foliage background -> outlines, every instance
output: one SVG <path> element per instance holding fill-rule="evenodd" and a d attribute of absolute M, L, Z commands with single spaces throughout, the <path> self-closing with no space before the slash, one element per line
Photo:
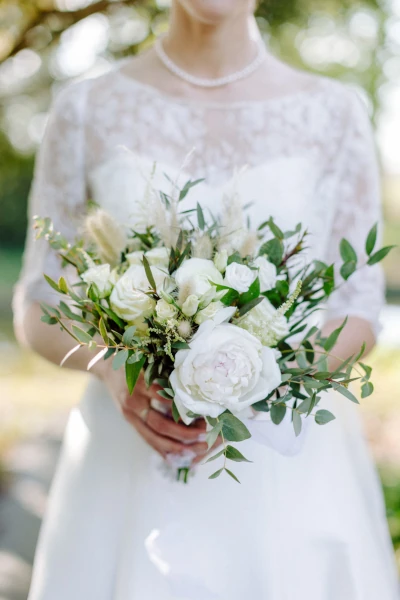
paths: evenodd
<path fill-rule="evenodd" d="M 85 375 L 60 370 L 16 347 L 12 332 L 10 303 L 13 285 L 18 275 L 26 226 L 26 202 L 32 175 L 35 151 L 43 133 L 49 105 L 54 94 L 71 81 L 98 75 L 110 68 L 116 59 L 139 52 L 151 43 L 154 37 L 167 27 L 168 0 L 121 1 L 117 0 L 0 0 L 0 333 L 0 393 L 2 400 L 0 411 L 0 458 L 5 465 L 10 451 L 20 440 L 38 430 L 54 415 L 69 409 L 77 399 L 86 381 Z M 366 102 L 375 126 L 382 163 L 386 243 L 397 244 L 400 237 L 400 0 L 260 0 L 257 12 L 258 23 L 267 43 L 272 51 L 291 64 L 318 73 L 337 78 L 356 88 Z M 371 360 L 375 368 L 376 395 L 363 406 L 367 432 L 384 480 L 390 526 L 400 561 L 400 443 L 398 434 L 400 422 L 400 309 L 395 306 L 400 300 L 400 250 L 395 250 L 386 262 L 389 301 L 393 306 L 385 313 L 383 337 Z M 56 383 L 59 391 L 55 400 L 54 391 Z"/>

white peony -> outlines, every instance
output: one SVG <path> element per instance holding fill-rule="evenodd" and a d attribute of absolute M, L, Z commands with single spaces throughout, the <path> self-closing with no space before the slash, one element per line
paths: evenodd
<path fill-rule="evenodd" d="M 234 325 L 226 323 L 218 324 L 218 320 L 203 323 L 190 343 L 190 349 L 178 351 L 175 360 L 175 368 L 170 376 L 170 382 L 175 394 L 175 403 L 182 419 L 188 425 L 192 420 L 188 415 L 189 411 L 204 416 L 217 417 L 228 409 L 236 415 L 253 404 L 263 399 L 281 384 L 281 373 L 272 349 L 263 347 L 258 339 Z"/>
<path fill-rule="evenodd" d="M 170 254 L 170 250 L 165 247 L 161 247 L 159 248 L 154 248 L 146 252 L 145 255 L 148 261 L 151 266 L 158 266 L 162 267 L 166 269 L 168 267 Z"/>
<path fill-rule="evenodd" d="M 260 290 L 262 293 L 270 290 L 274 288 L 276 283 L 277 275 L 277 270 L 275 265 L 262 256 L 260 256 L 253 262 L 253 266 L 258 267 L 258 275 L 260 282 Z"/>
<path fill-rule="evenodd" d="M 229 287 L 232 288 L 241 293 L 247 292 L 252 283 L 254 282 L 257 277 L 257 271 L 251 269 L 245 265 L 234 262 L 229 265 L 226 270 L 224 284 Z"/>
<path fill-rule="evenodd" d="M 189 291 L 189 295 L 193 294 L 199 298 L 205 294 L 212 287 L 212 283 L 221 284 L 224 282 L 221 274 L 214 265 L 213 261 L 199 258 L 192 258 L 185 261 L 178 269 L 175 273 L 175 279 L 179 288 L 186 287 Z"/>
<path fill-rule="evenodd" d="M 134 288 L 147 292 L 151 287 L 145 271 L 144 266 L 138 265 L 134 265 L 129 267 L 124 276 L 130 278 Z M 159 268 L 157 267 L 151 267 L 152 274 L 154 278 L 157 290 L 171 291 L 174 286 L 172 281 L 168 274 Z"/>
<path fill-rule="evenodd" d="M 289 324 L 284 316 L 276 316 L 277 311 L 266 297 L 262 302 L 248 312 L 242 317 L 235 321 L 236 325 L 241 328 L 246 330 L 254 336 L 257 337 L 264 346 L 274 346 L 289 333 Z"/>
<path fill-rule="evenodd" d="M 160 299 L 156 305 L 156 313 L 159 321 L 166 321 L 173 318 L 177 316 L 178 311 L 174 305 L 167 302 L 163 299 Z"/>
<path fill-rule="evenodd" d="M 94 284 L 97 288 L 100 298 L 104 298 L 108 296 L 112 289 L 111 272 L 109 264 L 104 264 L 100 265 L 97 265 L 90 268 L 80 275 L 85 283 L 89 284 Z"/>
<path fill-rule="evenodd" d="M 204 321 L 212 319 L 216 316 L 218 312 L 224 308 L 223 302 L 215 301 L 217 302 L 212 302 L 205 308 L 199 311 L 196 315 L 194 320 L 196 324 L 201 325 Z"/>
<path fill-rule="evenodd" d="M 126 321 L 135 325 L 142 331 L 146 329 L 146 325 L 144 319 L 152 315 L 155 309 L 156 304 L 155 300 L 148 296 L 143 292 L 136 288 L 131 277 L 126 274 L 116 284 L 110 296 L 110 304 L 112 309 L 118 316 Z"/>

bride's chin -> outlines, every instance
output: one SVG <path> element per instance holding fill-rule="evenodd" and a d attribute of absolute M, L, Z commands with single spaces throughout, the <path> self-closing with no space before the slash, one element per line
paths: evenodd
<path fill-rule="evenodd" d="M 174 1 L 187 11 L 192 17 L 201 22 L 207 24 L 217 24 L 227 19 L 232 17 L 233 14 L 244 13 L 251 13 L 255 8 L 255 0 L 176 0 Z"/>

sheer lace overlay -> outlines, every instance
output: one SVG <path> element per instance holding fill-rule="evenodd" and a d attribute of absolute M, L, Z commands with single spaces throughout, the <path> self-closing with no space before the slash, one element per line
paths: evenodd
<path fill-rule="evenodd" d="M 120 65 L 105 75 L 70 86 L 55 102 L 38 156 L 30 202 L 30 219 L 35 214 L 52 217 L 56 228 L 69 237 L 76 235 L 89 197 L 112 212 L 122 223 L 147 221 L 146 208 L 143 204 L 144 189 L 153 169 L 153 163 L 157 163 L 155 185 L 169 186 L 165 173 L 176 180 L 188 153 L 192 152 L 179 177 L 206 178 L 188 197 L 187 203 L 197 201 L 216 212 L 224 192 L 232 185 L 234 172 L 246 165 L 247 169 L 239 179 L 238 187 L 244 203 L 253 202 L 249 215 L 255 224 L 271 214 L 284 229 L 300 221 L 310 229 L 312 254 L 329 262 L 337 259 L 340 238 L 347 237 L 357 250 L 361 261 L 365 263 L 364 242 L 368 230 L 380 217 L 379 173 L 368 118 L 355 96 L 340 84 L 326 79 L 316 79 L 313 89 L 266 101 L 250 101 L 228 104 L 195 102 L 166 95 L 123 74 Z M 350 314 L 362 316 L 376 326 L 383 299 L 383 283 L 380 267 L 364 269 L 333 296 L 328 305 L 328 318 Z M 29 230 L 23 270 L 15 297 L 16 319 L 21 319 L 32 301 L 51 299 L 51 293 L 43 278 L 43 272 L 55 277 L 59 276 L 60 266 L 44 242 L 35 242 Z"/>

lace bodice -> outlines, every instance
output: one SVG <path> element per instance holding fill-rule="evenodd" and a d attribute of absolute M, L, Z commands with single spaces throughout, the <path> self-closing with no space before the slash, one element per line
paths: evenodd
<path fill-rule="evenodd" d="M 232 185 L 234 172 L 246 165 L 248 169 L 235 179 L 244 204 L 251 202 L 250 216 L 255 225 L 272 215 L 282 228 L 288 228 L 300 221 L 310 229 L 311 254 L 330 263 L 337 260 L 340 238 L 348 237 L 364 261 L 364 243 L 367 231 L 380 217 L 380 188 L 377 164 L 368 117 L 354 94 L 338 83 L 324 78 L 316 78 L 312 88 L 271 100 L 230 103 L 198 102 L 167 95 L 126 75 L 118 64 L 110 73 L 69 86 L 55 101 L 37 159 L 29 213 L 52 217 L 56 228 L 71 238 L 78 233 L 89 197 L 108 210 L 123 223 L 145 222 L 147 217 L 143 199 L 146 182 L 156 161 L 155 187 L 168 190 L 170 184 L 164 174 L 184 182 L 189 177 L 206 179 L 187 196 L 185 209 L 199 202 L 216 212 L 224 192 Z M 383 283 L 380 267 L 361 270 L 330 299 L 327 318 L 357 314 L 376 325 L 383 298 Z M 16 318 L 20 320 L 30 303 L 40 300 L 52 301 L 52 293 L 43 279 L 43 271 L 57 279 L 61 267 L 44 241 L 35 242 L 29 229 L 23 269 L 15 297 Z"/>

